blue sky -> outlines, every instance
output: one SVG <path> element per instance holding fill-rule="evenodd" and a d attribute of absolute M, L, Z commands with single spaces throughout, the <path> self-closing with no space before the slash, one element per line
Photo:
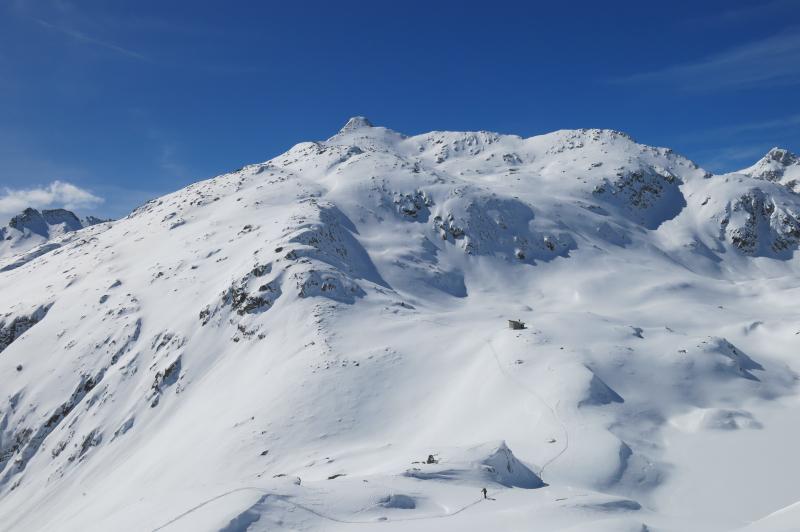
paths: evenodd
<path fill-rule="evenodd" d="M 598 2 L 342 1 L 266 2 L 247 1 L 0 0 L 0 215 L 29 200 L 39 206 L 66 205 L 86 213 L 120 217 L 145 200 L 242 165 L 269 159 L 299 141 L 329 138 L 351 115 L 366 115 L 375 123 L 411 134 L 437 129 L 466 130 L 485 129 L 527 136 L 564 128 L 597 127 L 624 130 L 643 143 L 672 147 L 712 171 L 727 171 L 750 165 L 774 145 L 800 150 L 800 0 L 669 2 Z"/>

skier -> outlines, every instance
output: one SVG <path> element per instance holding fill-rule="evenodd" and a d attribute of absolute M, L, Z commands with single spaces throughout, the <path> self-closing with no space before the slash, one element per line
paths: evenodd
<path fill-rule="evenodd" d="M 485 487 L 481 489 L 483 496 L 484 499 L 488 499 L 487 490 Z"/>

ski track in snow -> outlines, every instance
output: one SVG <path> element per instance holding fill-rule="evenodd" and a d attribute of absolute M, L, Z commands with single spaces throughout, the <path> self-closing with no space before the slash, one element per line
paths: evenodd
<path fill-rule="evenodd" d="M 546 468 L 551 465 L 563 455 L 565 454 L 569 447 L 569 433 L 566 426 L 557 413 L 555 408 L 550 406 L 540 395 L 519 380 L 510 373 L 507 370 L 502 364 L 490 340 L 486 342 L 499 369 L 503 375 L 517 386 L 535 398 L 548 409 L 553 419 L 560 426 L 563 436 L 563 444 L 560 450 L 543 464 L 537 474 L 543 478 L 543 474 Z"/>
<path fill-rule="evenodd" d="M 345 524 L 369 524 L 374 525 L 383 523 L 428 520 L 452 517 L 486 500 L 482 496 L 450 513 L 438 515 L 391 519 L 385 518 L 380 520 L 358 521 L 341 519 L 327 515 L 309 507 L 289 500 L 290 495 L 280 494 L 273 491 L 255 487 L 243 487 L 231 490 L 206 500 L 180 514 L 162 525 L 152 529 L 152 532 L 163 530 L 211 503 L 233 494 L 244 491 L 253 491 L 278 498 L 281 502 L 310 513 L 325 520 Z M 490 491 L 488 495 L 495 495 L 502 490 Z"/>

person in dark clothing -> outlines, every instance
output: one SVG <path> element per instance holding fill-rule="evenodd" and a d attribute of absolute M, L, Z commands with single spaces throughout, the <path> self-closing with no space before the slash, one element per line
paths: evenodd
<path fill-rule="evenodd" d="M 484 499 L 488 499 L 487 490 L 485 487 L 481 489 L 483 496 Z"/>

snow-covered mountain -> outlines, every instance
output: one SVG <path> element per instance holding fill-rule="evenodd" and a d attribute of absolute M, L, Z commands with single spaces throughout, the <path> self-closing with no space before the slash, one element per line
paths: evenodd
<path fill-rule="evenodd" d="M 327 141 L 302 143 L 268 162 L 254 164 L 149 202 L 121 220 L 81 229 L 79 236 L 0 261 L 0 522 L 6 530 L 541 530 L 642 531 L 789 530 L 800 525 L 797 446 L 800 441 L 797 377 L 800 198 L 785 179 L 794 163 L 788 155 L 765 157 L 786 169 L 779 179 L 767 163 L 738 173 L 714 176 L 669 149 L 648 147 L 619 132 L 595 129 L 564 131 L 529 138 L 485 132 L 435 132 L 409 137 L 358 117 Z M 526 323 L 521 331 L 508 328 L 508 319 Z"/>
<path fill-rule="evenodd" d="M 89 216 L 80 219 L 71 211 L 64 209 L 39 210 L 32 208 L 27 208 L 21 213 L 13 217 L 5 227 L 0 227 L 0 259 L 22 254 L 40 246 L 50 241 L 59 239 L 83 228 L 111 221 Z M 49 250 L 52 246 L 44 249 Z"/>
<path fill-rule="evenodd" d="M 794 191 L 798 191 L 798 180 L 800 180 L 800 157 L 788 151 L 788 150 L 775 147 L 768 152 L 765 156 L 752 166 L 741 171 L 741 173 L 755 178 L 778 182 Z"/>

